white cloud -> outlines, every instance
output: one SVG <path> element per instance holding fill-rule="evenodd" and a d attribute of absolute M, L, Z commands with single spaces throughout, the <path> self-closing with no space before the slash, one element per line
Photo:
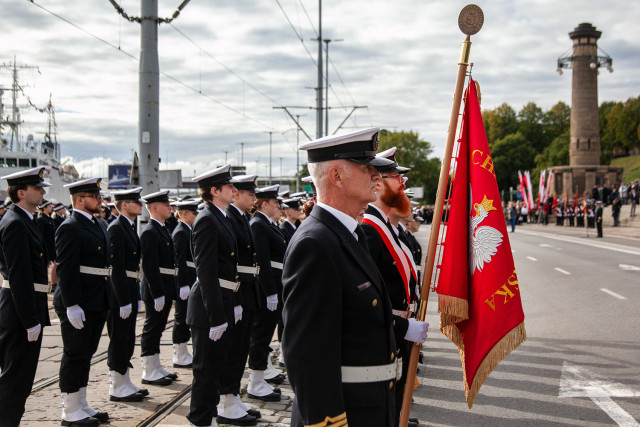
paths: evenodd
<path fill-rule="evenodd" d="M 281 156 L 285 174 L 295 170 L 295 125 L 277 105 L 315 107 L 317 45 L 311 40 L 317 27 L 317 1 L 279 0 L 312 56 L 307 53 L 276 3 L 244 0 L 231 2 L 190 2 L 172 25 L 159 26 L 160 70 L 203 93 L 199 94 L 166 77 L 160 77 L 160 144 L 161 168 L 182 168 L 184 176 L 200 173 L 226 159 L 235 165 L 239 161 L 241 141 L 248 170 L 265 174 L 269 153 L 269 129 L 273 134 L 272 174 L 279 174 Z M 40 9 L 38 4 L 69 20 L 135 57 L 139 56 L 139 25 L 120 19 L 108 1 L 72 2 L 61 0 L 16 1 L 3 9 L 3 30 L 0 35 L 4 64 L 16 58 L 19 64 L 39 65 L 40 73 L 21 71 L 22 84 L 36 102 L 45 103 L 51 92 L 57 109 L 58 135 L 64 156 L 72 156 L 78 170 L 88 175 L 98 173 L 102 163 L 127 161 L 138 144 L 138 62 Z M 402 2 L 342 1 L 323 1 L 323 38 L 345 39 L 330 45 L 330 57 L 347 89 L 340 82 L 330 65 L 330 133 L 351 109 L 338 106 L 363 105 L 345 124 L 345 128 L 376 126 L 415 131 L 435 145 L 434 155 L 442 155 L 462 35 L 457 27 L 457 14 L 467 2 L 406 0 Z M 482 86 L 483 108 L 493 108 L 505 101 L 517 109 L 531 100 L 546 110 L 558 101 L 571 102 L 571 74 L 556 75 L 556 59 L 572 45 L 567 33 L 581 22 L 590 22 L 604 33 L 598 45 L 613 56 L 615 73 L 602 72 L 599 79 L 599 99 L 619 101 L 638 94 L 640 30 L 637 24 L 640 6 L 627 2 L 525 0 L 478 1 L 485 14 L 485 26 L 472 40 L 473 75 Z M 292 109 L 292 114 L 300 114 L 303 128 L 315 137 L 315 109 Z M 36 136 L 44 131 L 44 119 L 30 112 L 25 127 Z M 169 16 L 180 1 L 161 0 L 158 15 Z M 130 16 L 139 16 L 139 2 L 120 2 Z M 0 71 L 0 84 L 8 85 L 11 77 L 6 69 Z M 183 37 L 177 30 L 186 33 L 198 46 Z"/>

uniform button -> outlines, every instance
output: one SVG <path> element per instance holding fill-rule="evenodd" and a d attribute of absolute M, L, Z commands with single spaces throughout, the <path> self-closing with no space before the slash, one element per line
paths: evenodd
<path fill-rule="evenodd" d="M 102 248 L 100 246 L 99 245 L 97 249 L 98 249 L 99 252 Z"/>
<path fill-rule="evenodd" d="M 166 245 L 169 246 L 171 244 L 167 242 Z"/>
<path fill-rule="evenodd" d="M 41 254 L 38 256 L 43 257 L 43 253 L 39 253 Z"/>
<path fill-rule="evenodd" d="M 372 302 L 372 306 L 374 307 L 377 306 L 378 301 L 376 300 L 378 299 L 374 299 Z"/>
<path fill-rule="evenodd" d="M 389 389 L 392 389 L 393 387 L 393 381 L 390 381 L 389 385 Z"/>
<path fill-rule="evenodd" d="M 247 245 L 247 249 L 250 249 L 251 247 L 251 245 Z"/>
<path fill-rule="evenodd" d="M 230 256 L 234 256 L 236 254 L 233 252 L 231 252 Z"/>
<path fill-rule="evenodd" d="M 288 242 L 286 240 L 282 240 L 284 241 L 282 242 L 286 244 Z"/>
<path fill-rule="evenodd" d="M 109 279 L 106 277 L 104 277 L 104 280 L 106 281 Z"/>
<path fill-rule="evenodd" d="M 396 351 L 396 355 L 399 355 L 400 350 L 399 347 Z"/>
<path fill-rule="evenodd" d="M 136 255 L 136 252 L 134 250 L 133 255 Z"/>
<path fill-rule="evenodd" d="M 394 360 L 395 356 L 396 355 L 392 352 L 390 357 L 392 361 Z"/>
<path fill-rule="evenodd" d="M 393 265 L 395 266 L 396 265 L 396 261 L 393 261 L 392 264 Z"/>
<path fill-rule="evenodd" d="M 394 328 L 395 324 L 395 320 L 392 321 L 392 325 Z"/>

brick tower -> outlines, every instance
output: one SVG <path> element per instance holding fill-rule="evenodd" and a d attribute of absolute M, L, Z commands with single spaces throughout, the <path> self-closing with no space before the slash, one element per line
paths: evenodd
<path fill-rule="evenodd" d="M 570 166 L 556 166 L 552 168 L 554 174 L 551 192 L 559 197 L 573 197 L 576 192 L 581 195 L 586 191 L 590 191 L 594 185 L 602 184 L 611 186 L 621 179 L 622 169 L 600 165 L 601 149 L 600 145 L 597 79 L 600 68 L 605 67 L 611 72 L 612 60 L 608 55 L 598 55 L 597 42 L 602 33 L 589 23 L 580 23 L 569 35 L 573 42 L 572 52 L 570 56 L 566 56 L 558 58 L 558 71 L 561 75 L 563 68 L 572 69 L 572 97 L 570 129 L 570 144 L 569 148 Z"/>

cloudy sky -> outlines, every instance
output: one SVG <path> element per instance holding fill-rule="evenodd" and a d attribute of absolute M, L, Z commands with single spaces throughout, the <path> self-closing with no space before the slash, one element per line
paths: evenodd
<path fill-rule="evenodd" d="M 176 20 L 159 28 L 160 92 L 160 143 L 161 169 L 182 169 L 185 178 L 225 163 L 240 164 L 241 152 L 249 173 L 268 175 L 270 131 L 273 144 L 272 175 L 293 174 L 296 166 L 296 126 L 283 110 L 273 107 L 294 106 L 305 132 L 315 138 L 315 92 L 317 73 L 318 0 L 192 0 Z M 38 66 L 39 72 L 27 68 L 19 71 L 22 85 L 35 104 L 43 105 L 52 93 L 62 151 L 84 175 L 106 175 L 106 164 L 129 161 L 138 141 L 138 61 L 140 45 L 140 25 L 121 19 L 108 0 L 0 0 L 2 19 L 0 63 Z M 326 0 L 322 2 L 322 37 L 344 40 L 330 43 L 329 133 L 333 133 L 354 106 L 360 106 L 343 125 L 343 131 L 372 126 L 415 131 L 435 146 L 434 156 L 442 157 L 462 36 L 457 24 L 458 13 L 467 2 L 458 0 L 348 1 Z M 556 74 L 556 59 L 571 49 L 568 33 L 581 22 L 590 22 L 603 32 L 598 46 L 613 58 L 614 74 L 602 69 L 599 80 L 599 101 L 620 101 L 640 95 L 640 3 L 624 1 L 491 0 L 477 2 L 486 15 L 483 29 L 472 38 L 473 77 L 481 83 L 483 108 L 493 108 L 506 101 L 517 110 L 531 100 L 546 110 L 559 101 L 571 102 L 571 73 Z M 42 134 L 46 118 L 32 110 L 24 113 L 25 133 Z M 181 0 L 159 0 L 159 17 L 171 16 Z M 120 0 L 120 4 L 130 16 L 140 16 L 139 0 Z M 0 69 L 0 85 L 10 86 L 10 72 Z"/>

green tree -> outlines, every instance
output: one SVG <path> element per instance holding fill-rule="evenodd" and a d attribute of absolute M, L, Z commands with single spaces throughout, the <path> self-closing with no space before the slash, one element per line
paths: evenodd
<path fill-rule="evenodd" d="M 517 177 L 518 170 L 522 171 L 533 169 L 534 163 L 536 151 L 531 147 L 529 141 L 519 132 L 505 136 L 505 137 L 495 142 L 491 148 L 491 153 L 495 170 L 497 183 L 500 190 L 506 190 L 511 186 L 515 187 L 518 184 Z"/>
<path fill-rule="evenodd" d="M 560 101 L 554 105 L 551 109 L 544 113 L 543 120 L 543 125 L 546 143 L 545 147 L 543 149 L 550 145 L 556 138 L 570 130 L 570 122 L 571 110 L 569 106 L 563 102 Z"/>
<path fill-rule="evenodd" d="M 515 133 L 518 129 L 517 116 L 515 110 L 505 102 L 501 105 L 493 110 L 486 110 L 482 112 L 483 120 L 488 140 L 490 147 L 495 142 L 511 134 Z"/>
<path fill-rule="evenodd" d="M 544 111 L 533 102 L 530 102 L 522 108 L 518 114 L 518 129 L 523 136 L 527 139 L 535 150 L 539 152 L 543 150 L 549 143 L 548 138 L 544 131 Z"/>
<path fill-rule="evenodd" d="M 411 172 L 408 173 L 409 180 L 407 184 L 411 187 L 422 187 L 424 191 L 425 201 L 432 204 L 435 200 L 435 195 L 437 188 L 440 170 L 440 160 L 436 158 L 429 159 L 428 156 L 434 151 L 431 143 L 420 138 L 417 132 L 411 131 L 392 131 L 382 130 L 380 138 L 380 145 L 378 151 L 380 152 L 395 146 L 398 150 L 396 156 L 398 163 L 402 166 L 411 168 Z"/>

